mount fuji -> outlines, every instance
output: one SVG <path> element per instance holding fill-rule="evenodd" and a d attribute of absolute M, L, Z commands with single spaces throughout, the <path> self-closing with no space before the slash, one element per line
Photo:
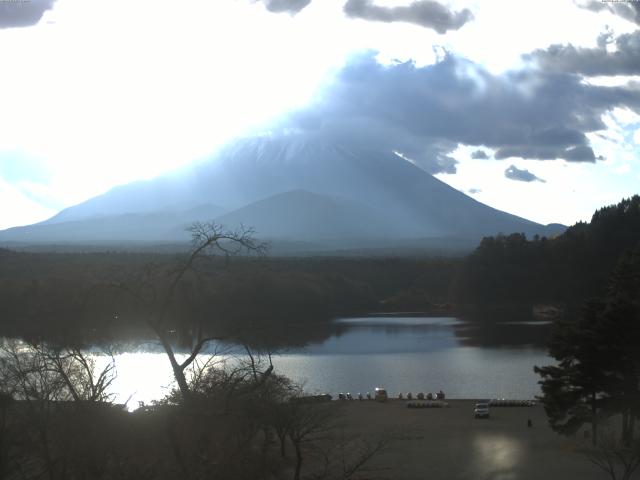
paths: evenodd
<path fill-rule="evenodd" d="M 237 140 L 220 149 L 212 158 L 151 180 L 135 182 L 114 188 L 104 194 L 63 210 L 50 219 L 33 225 L 11 228 L 0 232 L 0 243 L 94 245 L 180 243 L 190 239 L 184 229 L 194 221 L 215 221 L 230 228 L 243 224 L 254 228 L 258 238 L 307 250 L 370 248 L 391 248 L 395 246 L 451 244 L 457 241 L 471 246 L 484 236 L 502 233 L 522 232 L 528 235 L 555 235 L 565 228 L 555 224 L 545 226 L 485 205 L 440 181 L 409 161 L 393 153 L 371 151 L 304 135 L 257 136 Z"/>

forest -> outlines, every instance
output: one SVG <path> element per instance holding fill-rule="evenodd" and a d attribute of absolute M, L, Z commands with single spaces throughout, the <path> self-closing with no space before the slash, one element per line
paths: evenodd
<path fill-rule="evenodd" d="M 479 312 L 505 309 L 528 313 L 535 304 L 557 305 L 561 310 L 578 309 L 585 299 L 603 295 L 608 277 L 622 254 L 636 246 L 640 237 L 640 197 L 635 196 L 595 212 L 589 223 L 577 223 L 555 238 L 536 237 L 529 239 L 519 233 L 484 238 L 478 247 L 467 257 L 284 257 L 270 256 L 268 250 L 248 251 L 241 255 L 213 250 L 197 262 L 189 275 L 182 279 L 167 308 L 167 323 L 178 334 L 192 335 L 194 322 L 220 334 L 242 336 L 276 344 L 284 337 L 289 341 L 302 343 L 323 331 L 323 325 L 339 316 L 391 312 L 421 312 L 432 314 L 475 312 L 472 317 L 487 319 Z M 158 306 L 143 306 L 124 290 L 139 291 L 147 295 L 162 295 L 167 282 L 184 261 L 188 254 L 143 252 L 31 253 L 0 249 L 0 274 L 1 334 L 27 337 L 125 335 L 144 332 L 147 327 L 141 317 Z"/>
<path fill-rule="evenodd" d="M 570 307 L 582 304 L 585 299 L 604 295 L 608 278 L 622 255 L 636 247 L 640 241 L 640 197 L 636 195 L 617 204 L 601 208 L 594 213 L 590 222 L 580 222 L 570 227 L 562 234 L 554 238 L 536 237 L 529 239 L 518 233 L 484 238 L 475 251 L 465 258 L 455 276 L 452 290 L 456 303 L 480 305 L 554 303 Z"/>
<path fill-rule="evenodd" d="M 266 256 L 229 257 L 220 255 L 209 257 L 198 265 L 198 273 L 182 281 L 170 313 L 174 330 L 186 327 L 195 319 L 216 330 L 239 329 L 253 331 L 256 335 L 285 336 L 283 329 L 305 326 L 308 330 L 338 316 L 390 311 L 436 311 L 445 307 L 450 298 L 450 288 L 457 264 L 456 259 L 436 258 L 282 258 Z M 126 284 L 129 288 L 161 289 L 167 277 L 184 259 L 184 255 L 170 254 L 112 252 L 98 253 L 29 253 L 0 250 L 0 301 L 3 306 L 1 327 L 5 335 L 47 336 L 59 332 L 67 336 L 74 331 L 86 334 L 97 331 L 130 333 L 145 327 L 131 297 L 109 286 Z"/>

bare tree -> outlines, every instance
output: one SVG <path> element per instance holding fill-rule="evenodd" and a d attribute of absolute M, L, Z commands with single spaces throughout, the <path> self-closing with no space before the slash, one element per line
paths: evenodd
<path fill-rule="evenodd" d="M 586 446 L 583 451 L 588 460 L 602 470 L 613 480 L 630 480 L 640 465 L 640 440 L 636 439 L 629 442 L 619 436 L 614 430 L 603 425 L 601 429 L 597 445 Z"/>
<path fill-rule="evenodd" d="M 267 472 L 277 471 L 283 462 L 272 453 L 272 439 L 266 429 L 271 427 L 271 410 L 273 405 L 288 398 L 286 391 L 291 383 L 288 379 L 271 373 L 273 366 L 271 362 L 247 347 L 247 354 L 237 358 L 231 356 L 221 359 L 214 355 L 200 355 L 188 370 L 188 383 L 191 399 L 187 409 L 175 407 L 182 402 L 179 389 L 158 405 L 163 407 L 168 421 L 166 431 L 171 449 L 181 475 L 187 478 L 208 478 L 215 476 L 223 478 L 253 478 L 258 473 L 263 478 L 270 478 Z M 262 449 L 254 448 L 262 444 Z"/>
<path fill-rule="evenodd" d="M 307 476 L 310 480 L 346 480 L 351 479 L 361 472 L 374 470 L 369 465 L 370 461 L 385 450 L 394 438 L 392 433 L 367 438 L 360 435 L 346 435 L 342 431 L 339 436 L 332 436 L 326 447 L 318 446 L 316 454 L 321 456 L 321 468 Z"/>
<path fill-rule="evenodd" d="M 94 362 L 79 349 L 57 348 L 43 344 L 28 343 L 16 340 L 4 340 L 0 346 L 0 395 L 3 399 L 2 412 L 4 416 L 2 428 L 3 453 L 16 452 L 19 458 L 18 467 L 22 478 L 38 478 L 44 475 L 51 480 L 67 477 L 72 450 L 79 439 L 67 434 L 71 425 L 69 408 L 109 401 L 111 397 L 107 390 L 115 376 L 113 361 L 105 366 L 100 372 L 96 370 Z M 11 459 L 3 458 L 4 465 L 8 467 Z"/>
<path fill-rule="evenodd" d="M 110 356 L 110 361 L 101 369 L 97 369 L 95 360 L 89 356 L 78 347 L 53 348 L 40 344 L 30 344 L 31 350 L 45 361 L 48 369 L 55 375 L 59 376 L 63 383 L 68 394 L 76 402 L 111 402 L 115 394 L 108 390 L 116 377 L 115 362 L 110 351 L 105 352 Z"/>
<path fill-rule="evenodd" d="M 42 343 L 24 342 L 17 340 L 6 340 L 0 347 L 0 383 L 5 394 L 19 400 L 47 402 L 66 401 L 110 402 L 114 395 L 108 391 L 116 376 L 115 365 L 113 358 L 101 369 L 97 369 L 95 361 L 78 347 L 56 347 Z"/>
<path fill-rule="evenodd" d="M 190 401 L 191 395 L 186 370 L 191 366 L 208 342 L 222 338 L 213 336 L 204 336 L 202 322 L 198 322 L 189 354 L 180 362 L 171 343 L 169 317 L 170 311 L 179 293 L 185 293 L 188 289 L 187 277 L 191 276 L 196 282 L 202 281 L 201 274 L 198 269 L 198 264 L 216 255 L 222 255 L 226 258 L 243 253 L 262 255 L 266 250 L 266 244 L 257 241 L 254 237 L 254 231 L 241 225 L 237 230 L 230 230 L 213 222 L 196 222 L 189 227 L 192 239 L 191 248 L 186 258 L 173 268 L 167 270 L 154 265 L 147 265 L 142 273 L 142 277 L 136 280 L 119 282 L 109 285 L 127 293 L 134 299 L 147 324 L 154 332 L 161 344 L 171 365 L 174 377 L 184 401 Z"/>
<path fill-rule="evenodd" d="M 322 439 L 326 437 L 335 426 L 335 406 L 328 404 L 323 404 L 309 403 L 297 401 L 290 404 L 290 418 L 287 431 L 287 435 L 293 446 L 295 453 L 295 468 L 293 476 L 294 480 L 300 480 L 304 457 L 304 449 L 305 445 L 318 442 Z"/>
<path fill-rule="evenodd" d="M 14 472 L 19 469 L 20 459 L 20 453 L 17 448 L 17 437 L 19 433 L 15 427 L 15 423 L 12 418 L 13 399 L 0 386 L 0 480 L 12 478 Z"/>
<path fill-rule="evenodd" d="M 327 403 L 320 401 L 316 398 L 300 396 L 302 392 L 299 386 L 293 397 L 276 405 L 273 426 L 279 438 L 281 457 L 286 455 L 286 439 L 292 445 L 295 453 L 293 468 L 293 480 L 307 479 L 312 480 L 349 480 L 365 470 L 372 459 L 383 451 L 392 440 L 393 434 L 367 437 L 357 434 L 346 434 L 340 423 L 341 406 L 331 402 Z M 307 472 L 303 475 L 304 465 Z"/>
<path fill-rule="evenodd" d="M 223 227 L 213 222 L 202 223 L 196 222 L 188 229 L 192 236 L 192 249 L 185 262 L 173 271 L 169 288 L 164 297 L 157 317 L 150 320 L 150 325 L 158 337 L 168 357 L 183 398 L 188 399 L 190 393 L 184 371 L 191 365 L 207 342 L 218 339 L 214 337 L 203 337 L 202 324 L 198 325 L 197 337 L 187 358 L 181 362 L 177 361 L 172 347 L 166 334 L 165 320 L 170 304 L 174 299 L 176 289 L 187 273 L 193 271 L 197 262 L 211 254 L 223 253 L 226 257 L 244 252 L 264 253 L 266 245 L 258 242 L 254 239 L 254 230 L 242 227 L 236 230 L 227 230 Z"/>

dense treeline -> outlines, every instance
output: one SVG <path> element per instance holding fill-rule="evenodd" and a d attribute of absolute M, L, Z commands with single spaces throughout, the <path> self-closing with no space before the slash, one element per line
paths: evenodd
<path fill-rule="evenodd" d="M 609 273 L 620 256 L 640 242 L 640 197 L 634 196 L 615 205 L 597 210 L 590 223 L 578 223 L 556 238 L 526 238 L 522 233 L 485 238 L 474 252 L 466 258 L 306 258 L 213 256 L 197 264 L 197 272 L 182 279 L 167 308 L 168 323 L 180 335 L 193 336 L 193 324 L 204 325 L 213 333 L 245 332 L 269 342 L 286 336 L 289 342 L 297 343 L 294 326 L 305 326 L 300 342 L 326 334 L 326 320 L 337 316 L 389 311 L 418 311 L 443 313 L 450 304 L 479 306 L 516 305 L 526 310 L 534 303 L 579 304 L 586 298 L 601 296 Z M 42 335 L 114 331 L 129 335 L 132 330 L 146 328 L 143 315 L 152 314 L 150 304 L 143 310 L 125 290 L 143 295 L 158 295 L 186 254 L 138 252 L 70 253 L 27 253 L 0 249 L 0 296 L 1 334 Z"/>
<path fill-rule="evenodd" d="M 182 280 L 168 314 L 175 329 L 188 331 L 194 320 L 216 331 L 252 331 L 256 336 L 277 337 L 293 325 L 304 325 L 308 331 L 336 316 L 387 310 L 427 310 L 450 300 L 449 291 L 458 260 L 397 258 L 391 259 L 240 257 L 213 256 L 200 263 L 195 274 Z M 54 332 L 67 336 L 74 332 L 85 333 L 96 330 L 124 331 L 128 334 L 133 329 L 144 329 L 143 312 L 119 286 L 147 294 L 165 284 L 174 267 L 180 264 L 185 255 L 169 254 L 109 252 L 103 253 L 29 253 L 0 250 L 0 297 L 3 334 L 49 335 Z"/>
<path fill-rule="evenodd" d="M 525 303 L 580 303 L 583 299 L 603 295 L 607 277 L 622 254 L 636 246 L 640 240 L 640 196 L 634 196 L 617 204 L 603 208 L 595 212 L 590 223 L 579 223 L 567 229 L 565 233 L 551 239 L 536 237 L 528 241 L 523 234 L 502 235 L 484 238 L 479 246 L 463 263 L 455 283 L 455 298 L 460 302 L 476 304 Z"/>

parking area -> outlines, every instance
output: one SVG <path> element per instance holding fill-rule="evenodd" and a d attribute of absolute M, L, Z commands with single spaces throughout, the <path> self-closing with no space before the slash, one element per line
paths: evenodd
<path fill-rule="evenodd" d="M 407 408 L 406 401 L 392 400 L 385 403 L 358 400 L 344 402 L 344 428 L 350 433 L 371 436 L 390 436 L 394 438 L 388 450 L 376 457 L 370 465 L 375 468 L 365 478 L 414 479 L 472 479 L 476 480 L 559 479 L 579 478 L 585 480 L 604 478 L 601 472 L 579 453 L 573 440 L 557 435 L 548 427 L 544 410 L 541 406 L 525 407 L 490 407 L 490 418 L 477 420 L 474 415 L 476 400 L 447 400 L 448 408 Z"/>

